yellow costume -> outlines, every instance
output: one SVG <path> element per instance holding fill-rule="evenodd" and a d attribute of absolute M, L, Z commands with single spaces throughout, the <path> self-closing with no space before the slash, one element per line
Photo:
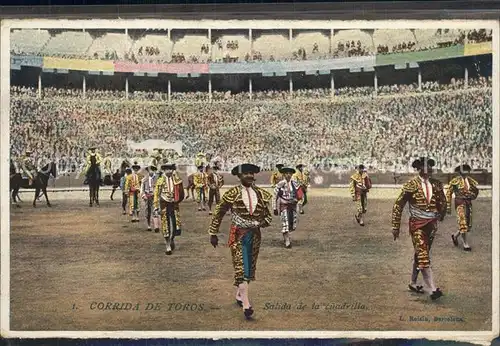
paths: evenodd
<path fill-rule="evenodd" d="M 207 175 L 204 171 L 199 171 L 194 174 L 193 180 L 196 193 L 196 202 L 199 203 L 199 210 L 206 210 L 205 205 L 207 197 L 207 188 L 208 186 Z"/>
<path fill-rule="evenodd" d="M 278 164 L 280 165 L 276 165 L 276 169 L 273 172 L 271 176 L 270 182 L 272 187 L 275 188 L 276 184 L 281 181 L 283 180 L 283 176 L 280 172 L 280 168 L 284 166 L 282 165 Z"/>
<path fill-rule="evenodd" d="M 437 228 L 437 221 L 445 217 L 446 211 L 446 198 L 442 183 L 436 179 L 430 178 L 426 187 L 431 195 L 429 199 L 427 193 L 423 189 L 422 185 L 425 184 L 419 176 L 412 179 L 403 185 L 402 190 L 393 207 L 392 216 L 392 225 L 393 229 L 400 230 L 402 211 L 408 202 L 410 215 L 409 222 L 409 230 L 414 247 L 418 266 L 420 269 L 430 267 L 430 262 L 429 253 Z"/>
<path fill-rule="evenodd" d="M 129 210 L 129 214 L 132 218 L 131 222 L 139 222 L 138 214 L 139 212 L 139 195 L 141 187 L 142 176 L 139 175 L 137 171 L 141 168 L 136 165 L 132 165 L 133 170 L 132 173 L 126 176 L 125 180 L 124 189 L 126 193 L 128 193 Z M 139 167 L 139 169 L 136 168 Z"/>
<path fill-rule="evenodd" d="M 202 152 L 200 152 L 196 155 L 195 162 L 196 167 L 203 166 L 201 165 L 205 166 L 206 164 L 206 155 Z"/>
<path fill-rule="evenodd" d="M 296 166 L 296 173 L 293 174 L 292 179 L 293 180 L 297 182 L 301 188 L 303 193 L 303 198 L 298 201 L 297 207 L 300 214 L 304 214 L 304 212 L 303 208 L 308 202 L 307 190 L 310 185 L 310 175 L 308 170 L 307 169 L 303 169 L 303 166 L 304 165 L 300 164 Z"/>
<path fill-rule="evenodd" d="M 156 213 L 160 213 L 161 217 L 161 225 L 162 231 L 167 247 L 166 252 L 169 256 L 176 246 L 173 240 L 175 236 L 181 235 L 181 223 L 179 205 L 184 199 L 184 192 L 182 180 L 177 177 L 173 174 L 169 176 L 164 172 L 158 179 L 154 190 L 153 201 L 153 205 Z M 173 171 L 174 165 L 163 165 L 161 170 L 169 170 Z"/>
<path fill-rule="evenodd" d="M 466 233 L 472 228 L 472 203 L 471 201 L 477 198 L 479 191 L 477 187 L 478 183 L 477 181 L 470 177 L 465 177 L 459 176 L 453 178 L 450 182 L 448 188 L 446 195 L 447 195 L 447 207 L 448 213 L 451 213 L 452 195 L 455 194 L 455 205 L 460 233 Z"/>
<path fill-rule="evenodd" d="M 349 188 L 350 193 L 357 206 L 357 212 L 355 216 L 356 220 L 359 224 L 363 226 L 364 224 L 363 216 L 366 212 L 367 200 L 367 194 L 371 186 L 371 181 L 368 175 L 364 170 L 364 166 L 360 165 L 355 173 L 351 175 L 350 179 Z"/>

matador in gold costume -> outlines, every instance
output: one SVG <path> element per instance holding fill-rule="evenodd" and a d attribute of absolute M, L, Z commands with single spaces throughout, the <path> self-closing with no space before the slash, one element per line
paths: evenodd
<path fill-rule="evenodd" d="M 450 181 L 446 195 L 447 197 L 447 210 L 448 214 L 451 214 L 452 199 L 453 194 L 455 197 L 455 207 L 457 215 L 458 227 L 459 228 L 451 237 L 455 246 L 458 246 L 458 238 L 460 234 L 463 242 L 463 249 L 466 251 L 472 251 L 467 241 L 467 234 L 472 228 L 472 200 L 476 199 L 479 193 L 477 186 L 478 182 L 469 176 L 471 169 L 469 165 L 466 164 L 456 167 L 455 172 L 460 174 Z"/>
<path fill-rule="evenodd" d="M 274 189 L 277 183 L 283 180 L 283 176 L 280 171 L 284 166 L 283 164 L 276 164 L 276 168 L 273 172 L 271 176 L 271 180 L 270 182 L 273 189 Z"/>
<path fill-rule="evenodd" d="M 161 165 L 162 175 L 158 177 L 154 190 L 153 201 L 155 215 L 161 215 L 161 227 L 166 246 L 166 254 L 170 256 L 175 248 L 174 238 L 181 235 L 181 225 L 179 205 L 184 199 L 184 191 L 182 181 L 179 177 L 174 174 L 176 168 L 175 164 L 167 164 Z"/>
<path fill-rule="evenodd" d="M 297 204 L 297 210 L 300 214 L 304 214 L 304 208 L 308 201 L 308 197 L 307 192 L 310 185 L 310 174 L 308 170 L 304 168 L 304 164 L 298 164 L 296 167 L 296 173 L 292 176 L 292 180 L 296 181 L 299 185 L 302 191 L 303 195 L 302 199 L 299 200 Z"/>
<path fill-rule="evenodd" d="M 132 172 L 126 176 L 124 184 L 124 192 L 128 193 L 129 213 L 131 217 L 131 222 L 139 222 L 139 216 L 138 216 L 140 208 L 139 196 L 141 185 L 142 176 L 139 173 L 141 168 L 136 161 L 132 166 Z"/>
<path fill-rule="evenodd" d="M 359 225 L 364 226 L 364 221 L 363 217 L 367 210 L 366 208 L 367 204 L 367 194 L 371 188 L 371 180 L 366 171 L 365 166 L 361 164 L 358 166 L 356 171 L 350 178 L 349 190 L 354 202 L 355 202 L 357 207 L 357 211 L 355 215 L 355 220 Z"/>
<path fill-rule="evenodd" d="M 224 180 L 223 176 L 219 172 L 218 162 L 216 162 L 213 167 L 206 166 L 207 181 L 208 189 L 209 189 L 208 196 L 208 203 L 209 215 L 212 215 L 212 207 L 214 200 L 217 205 L 220 201 L 220 190 L 224 184 Z"/>
<path fill-rule="evenodd" d="M 198 172 L 195 173 L 193 177 L 193 181 L 196 192 L 196 201 L 198 204 L 198 211 L 206 211 L 207 189 L 208 186 L 207 181 L 207 175 L 205 171 L 205 166 L 201 165 L 196 168 L 198 168 Z"/>
<path fill-rule="evenodd" d="M 261 243 L 261 229 L 269 226 L 272 221 L 272 215 L 270 211 L 272 196 L 269 192 L 254 185 L 255 179 L 254 175 L 260 172 L 260 168 L 252 164 L 243 164 L 233 168 L 231 174 L 239 177 L 241 184 L 230 189 L 223 195 L 220 203 L 216 206 L 209 230 L 211 244 L 216 248 L 218 244 L 218 233 L 224 216 L 229 210 L 231 214 L 231 225 L 228 244 L 231 251 L 234 273 L 234 284 L 237 288 L 236 297 L 237 304 L 242 307 L 246 318 L 250 318 L 254 311 L 250 303 L 248 292 L 249 282 L 255 280 L 256 265 Z"/>
<path fill-rule="evenodd" d="M 392 232 L 395 240 L 399 237 L 402 213 L 406 204 L 409 204 L 409 231 L 414 248 L 414 253 L 413 266 L 411 280 L 409 287 L 410 291 L 418 293 L 424 293 L 423 286 L 417 286 L 418 271 L 422 271 L 424 282 L 430 290 L 430 296 L 432 300 L 437 299 L 442 296 L 441 290 L 435 286 L 432 270 L 430 266 L 430 251 L 437 229 L 437 222 L 443 220 L 446 214 L 447 204 L 443 184 L 438 180 L 431 178 L 432 173 L 432 169 L 435 165 L 435 160 L 422 157 L 413 162 L 412 167 L 419 171 L 419 175 L 403 185 L 402 190 L 393 207 L 392 216 Z"/>

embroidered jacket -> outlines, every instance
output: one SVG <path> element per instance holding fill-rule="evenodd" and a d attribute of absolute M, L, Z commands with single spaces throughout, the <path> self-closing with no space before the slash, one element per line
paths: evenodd
<path fill-rule="evenodd" d="M 283 178 L 282 174 L 278 171 L 280 170 L 274 170 L 271 176 L 271 180 L 270 182 L 273 188 L 275 187 L 277 183 L 281 181 Z"/>
<path fill-rule="evenodd" d="M 278 182 L 274 190 L 274 197 L 272 203 L 273 210 L 280 210 L 284 209 L 289 205 L 296 205 L 298 201 L 302 199 L 303 195 L 302 188 L 299 183 L 293 180 L 288 181 L 284 179 Z"/>
<path fill-rule="evenodd" d="M 109 157 L 105 157 L 103 161 L 104 170 L 105 174 L 107 174 L 111 175 L 112 173 L 112 163 L 110 158 Z"/>
<path fill-rule="evenodd" d="M 429 177 L 429 183 L 432 188 L 432 195 L 429 202 L 423 189 L 421 177 L 417 176 L 403 185 L 402 190 L 397 198 L 392 211 L 392 229 L 400 229 L 402 212 L 407 202 L 409 205 L 410 218 L 418 220 L 432 220 L 442 218 L 446 215 L 446 198 L 442 183 L 435 179 Z"/>
<path fill-rule="evenodd" d="M 212 172 L 206 176 L 206 180 L 209 188 L 212 189 L 220 189 L 224 184 L 224 180 L 222 175 L 216 172 Z"/>
<path fill-rule="evenodd" d="M 127 174 L 123 175 L 120 179 L 120 188 L 124 193 L 125 191 L 125 182 L 128 175 L 129 174 Z"/>
<path fill-rule="evenodd" d="M 242 229 L 255 228 L 259 227 L 262 228 L 268 227 L 272 221 L 272 215 L 269 209 L 272 198 L 272 194 L 261 188 L 254 185 L 248 188 L 239 185 L 228 190 L 222 197 L 220 203 L 216 205 L 209 229 L 209 234 L 214 235 L 218 234 L 222 220 L 227 211 L 231 211 L 232 225 Z"/>
<path fill-rule="evenodd" d="M 207 174 L 203 172 L 199 172 L 199 171 L 195 173 L 193 179 L 194 177 L 194 182 L 195 188 L 199 189 L 207 186 Z"/>
<path fill-rule="evenodd" d="M 155 186 L 158 179 L 158 175 L 157 174 L 153 174 L 153 176 L 147 175 L 142 179 L 141 184 L 141 194 L 142 198 L 147 199 L 153 198 Z"/>
<path fill-rule="evenodd" d="M 23 156 L 19 158 L 18 163 L 18 168 L 21 174 L 26 177 L 33 179 L 33 176 L 36 174 L 37 168 L 32 157 L 24 156 Z"/>
<path fill-rule="evenodd" d="M 351 196 L 354 198 L 354 197 L 358 197 L 362 193 L 367 193 L 371 187 L 371 180 L 367 173 L 365 172 L 364 171 L 361 175 L 357 170 L 355 173 L 351 175 L 350 180 L 349 188 Z"/>
<path fill-rule="evenodd" d="M 134 172 L 133 172 L 125 177 L 124 191 L 132 193 L 136 191 L 139 191 L 141 187 L 141 182 L 142 178 L 138 173 Z"/>
<path fill-rule="evenodd" d="M 452 197 L 453 193 L 455 196 L 455 206 L 458 206 L 464 204 L 476 199 L 479 193 L 477 186 L 478 182 L 469 176 L 465 177 L 460 176 L 456 176 L 449 182 L 448 187 L 446 194 L 447 202 L 447 207 L 448 211 L 451 211 Z M 466 178 L 469 186 L 467 186 L 465 180 Z"/>
<path fill-rule="evenodd" d="M 195 162 L 196 167 L 207 164 L 206 163 L 206 155 L 204 153 L 200 152 L 196 155 Z"/>
<path fill-rule="evenodd" d="M 168 177 L 164 174 L 158 177 L 154 190 L 153 203 L 155 209 L 160 209 L 160 200 L 170 203 L 181 203 L 184 199 L 184 191 L 182 181 L 181 179 L 174 175 Z"/>
<path fill-rule="evenodd" d="M 292 179 L 298 182 L 303 188 L 304 192 L 306 191 L 310 184 L 310 178 L 309 171 L 308 171 L 305 169 L 304 168 L 302 172 L 301 173 L 298 169 L 295 174 L 292 175 Z"/>
<path fill-rule="evenodd" d="M 95 156 L 96 162 L 96 163 L 99 167 L 102 161 L 102 158 L 100 154 L 96 152 L 97 153 L 88 153 L 86 157 L 86 165 L 85 172 L 88 171 L 91 165 L 91 160 L 92 156 Z"/>

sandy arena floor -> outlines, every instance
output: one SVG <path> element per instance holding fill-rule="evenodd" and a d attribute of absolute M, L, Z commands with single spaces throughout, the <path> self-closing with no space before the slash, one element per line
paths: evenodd
<path fill-rule="evenodd" d="M 407 292 L 413 251 L 404 218 L 400 240 L 392 241 L 390 220 L 395 191 L 375 189 L 370 192 L 365 228 L 358 226 L 353 217 L 354 207 L 345 190 L 311 190 L 310 202 L 299 221 L 299 228 L 293 235 L 293 250 L 283 249 L 277 216 L 271 228 L 263 230 L 263 240 L 257 268 L 257 280 L 250 285 L 251 302 L 256 311 L 254 321 L 245 321 L 241 310 L 234 303 L 233 275 L 229 250 L 223 246 L 213 250 L 206 231 L 210 218 L 207 212 L 197 212 L 194 202 L 187 201 L 182 204 L 183 235 L 176 239 L 177 248 L 172 256 L 166 256 L 162 235 L 145 231 L 143 215 L 139 224 L 131 224 L 128 217 L 121 215 L 119 190 L 114 201 L 109 201 L 109 191 L 102 192 L 100 207 L 89 208 L 85 192 L 49 194 L 54 208 L 48 208 L 43 200 L 35 210 L 31 206 L 32 193 L 22 193 L 23 208 L 11 208 L 11 330 L 400 330 L 491 330 L 491 198 L 480 198 L 474 205 L 474 231 L 470 234 L 471 254 L 453 246 L 449 234 L 457 228 L 455 212 L 442 223 L 433 246 L 432 256 L 436 282 L 446 295 L 436 302 L 431 302 L 427 295 L 418 295 Z M 229 221 L 227 216 L 222 227 L 221 243 L 226 243 Z M 428 320 L 414 320 L 423 317 Z"/>

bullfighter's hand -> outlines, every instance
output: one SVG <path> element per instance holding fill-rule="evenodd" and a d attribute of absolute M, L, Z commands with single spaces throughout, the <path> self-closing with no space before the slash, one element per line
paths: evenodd
<path fill-rule="evenodd" d="M 393 229 L 392 232 L 394 239 L 394 241 L 399 237 L 400 231 L 399 229 Z"/>
<path fill-rule="evenodd" d="M 210 238 L 210 242 L 215 249 L 218 245 L 218 239 L 217 235 L 211 235 Z"/>

